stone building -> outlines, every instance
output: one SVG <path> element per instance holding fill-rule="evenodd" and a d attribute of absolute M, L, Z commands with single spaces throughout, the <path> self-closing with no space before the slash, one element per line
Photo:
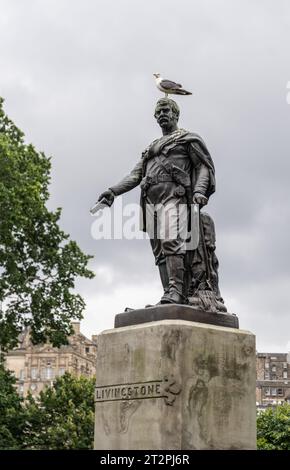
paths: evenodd
<path fill-rule="evenodd" d="M 80 332 L 80 323 L 73 323 L 74 330 L 74 334 L 68 338 L 69 344 L 58 348 L 54 347 L 50 344 L 33 345 L 30 340 L 29 330 L 27 330 L 20 336 L 18 346 L 9 352 L 6 356 L 6 367 L 14 373 L 17 380 L 17 386 L 19 394 L 25 397 L 29 390 L 35 397 L 47 385 L 51 386 L 55 378 L 61 376 L 66 372 L 72 373 L 78 376 L 83 375 L 89 377 L 95 376 L 96 350 L 96 345 L 94 342 L 94 335 L 91 341 Z"/>
<path fill-rule="evenodd" d="M 286 401 L 290 401 L 290 354 L 284 353 L 257 353 L 256 360 L 257 377 L 256 398 L 257 406 L 261 408 L 274 405 L 280 404 Z"/>

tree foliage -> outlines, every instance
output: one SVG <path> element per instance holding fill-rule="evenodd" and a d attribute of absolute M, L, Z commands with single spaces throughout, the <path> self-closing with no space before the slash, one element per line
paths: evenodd
<path fill-rule="evenodd" d="M 274 408 L 270 408 L 259 414 L 257 420 L 257 445 L 259 450 L 290 450 L 290 403 L 284 403 L 286 404 L 279 405 Z"/>
<path fill-rule="evenodd" d="M 5 370 L 2 360 L 0 358 L 0 449 L 15 449 L 19 448 L 20 442 L 20 437 L 22 434 L 24 426 L 24 418 L 22 404 L 22 400 L 19 396 L 15 388 L 15 379 L 11 372 Z"/>
<path fill-rule="evenodd" d="M 49 211 L 46 206 L 49 196 L 49 190 L 51 163 L 44 153 L 40 153 L 31 145 L 27 145 L 24 140 L 24 135 L 5 114 L 2 106 L 3 101 L 0 97 L 0 304 L 2 301 L 3 309 L 0 313 L 0 345 L 4 351 L 17 345 L 17 338 L 23 327 L 30 326 L 32 341 L 42 343 L 49 341 L 55 346 L 65 343 L 68 334 L 72 334 L 71 319 L 81 319 L 84 306 L 83 298 L 73 292 L 75 278 L 79 276 L 89 278 L 93 277 L 93 273 L 86 268 L 90 257 L 84 254 L 75 242 L 59 228 L 60 208 L 53 212 Z"/>
<path fill-rule="evenodd" d="M 0 450 L 14 449 L 31 450 L 72 449 L 93 449 L 94 417 L 94 393 L 95 379 L 82 376 L 78 378 L 68 373 L 61 377 L 57 378 L 52 387 L 47 387 L 35 399 L 30 393 L 25 401 L 19 396 L 15 388 L 15 379 L 11 372 L 5 370 L 2 362 L 0 362 Z"/>
<path fill-rule="evenodd" d="M 53 386 L 42 391 L 38 399 L 34 399 L 30 394 L 26 403 L 25 410 L 25 418 L 26 424 L 23 435 L 22 442 L 22 448 L 27 449 L 92 449 L 93 445 L 94 417 L 94 393 L 95 379 L 83 377 L 78 378 L 66 373 L 63 377 L 56 379 Z"/>

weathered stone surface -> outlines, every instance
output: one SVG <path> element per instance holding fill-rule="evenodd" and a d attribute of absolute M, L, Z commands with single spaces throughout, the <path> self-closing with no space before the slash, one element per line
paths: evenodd
<path fill-rule="evenodd" d="M 246 331 L 179 320 L 164 320 L 159 322 L 145 324 L 105 331 L 98 336 L 95 441 L 95 449 L 254 449 L 256 441 L 255 378 L 255 340 L 253 335 Z"/>
<path fill-rule="evenodd" d="M 132 310 L 128 312 L 120 313 L 115 316 L 115 328 L 162 320 L 177 320 L 177 319 L 229 327 L 234 328 L 239 328 L 239 321 L 237 316 L 233 314 L 212 312 L 197 309 L 188 305 L 172 304 L 167 304 L 165 305 L 158 305 L 147 308 Z"/>

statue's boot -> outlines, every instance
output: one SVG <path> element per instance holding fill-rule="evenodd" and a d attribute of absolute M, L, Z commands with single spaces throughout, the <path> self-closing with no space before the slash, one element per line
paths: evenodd
<path fill-rule="evenodd" d="M 163 299 L 165 298 L 166 299 L 169 294 L 169 280 L 167 270 L 166 262 L 164 260 L 164 263 L 158 264 L 160 278 L 164 291 L 164 293 L 160 301 L 156 304 L 157 306 L 163 303 Z M 147 308 L 152 307 L 156 305 L 148 304 L 144 307 Z"/>
<path fill-rule="evenodd" d="M 166 262 L 163 263 L 158 265 L 160 278 L 164 291 L 164 293 L 159 303 L 162 303 L 163 298 L 165 298 L 166 299 L 169 294 L 169 279 L 167 269 Z"/>
<path fill-rule="evenodd" d="M 183 290 L 184 274 L 184 259 L 183 255 L 171 255 L 166 257 L 166 265 L 169 281 L 169 292 L 164 294 L 161 300 L 161 304 L 183 304 L 184 302 Z"/>

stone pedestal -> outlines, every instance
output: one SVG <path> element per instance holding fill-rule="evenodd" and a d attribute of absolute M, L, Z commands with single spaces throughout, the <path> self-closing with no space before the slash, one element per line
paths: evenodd
<path fill-rule="evenodd" d="M 97 372 L 95 430 L 95 449 L 135 449 L 177 450 L 202 449 L 256 449 L 255 366 L 255 338 L 251 333 L 236 329 L 181 320 L 164 320 L 107 330 L 98 336 Z"/>

